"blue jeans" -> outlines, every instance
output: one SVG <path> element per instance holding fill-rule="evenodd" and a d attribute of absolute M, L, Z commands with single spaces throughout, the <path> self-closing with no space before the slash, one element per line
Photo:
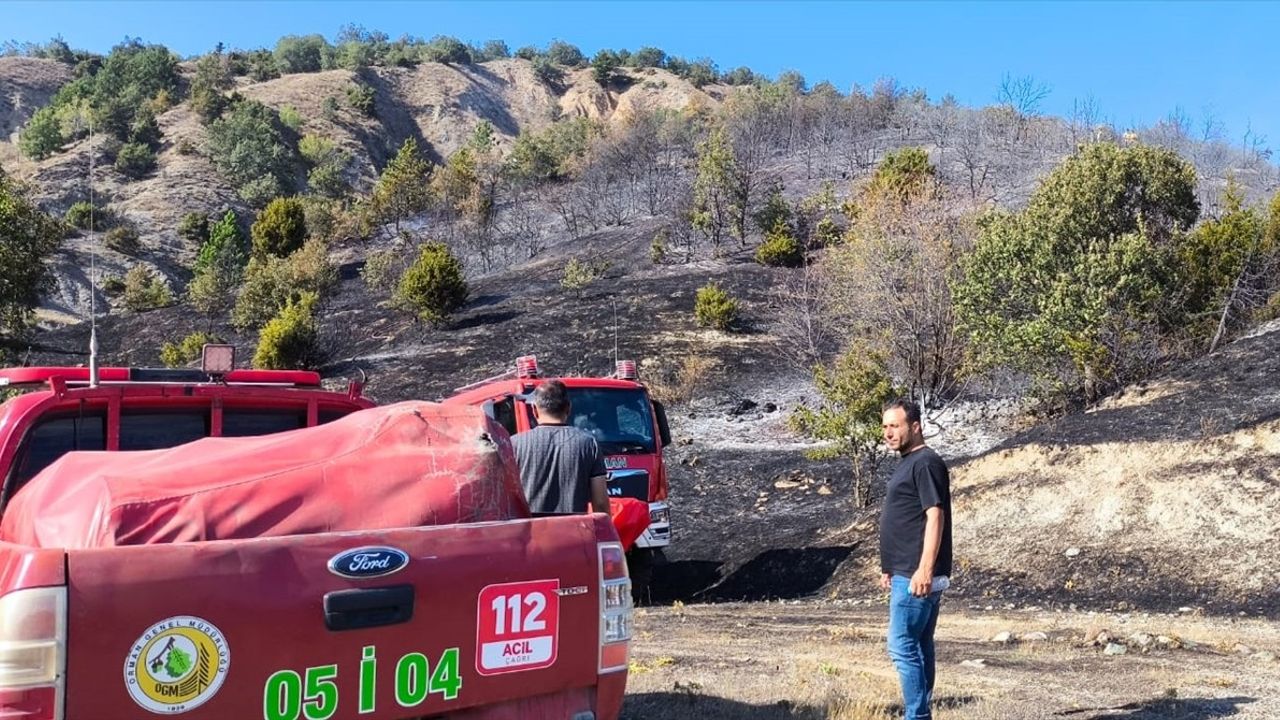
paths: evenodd
<path fill-rule="evenodd" d="M 931 705 L 936 673 L 934 635 L 942 592 L 936 592 L 924 597 L 914 597 L 910 591 L 910 578 L 893 575 L 891 582 L 889 621 L 887 640 L 888 653 L 899 672 L 906 720 L 931 720 Z"/>

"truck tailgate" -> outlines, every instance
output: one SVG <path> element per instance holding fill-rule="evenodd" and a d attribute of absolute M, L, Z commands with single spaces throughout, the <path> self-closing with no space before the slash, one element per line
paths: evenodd
<path fill-rule="evenodd" d="M 268 720 L 351 718 L 414 718 L 596 683 L 600 626 L 600 575 L 596 523 L 608 524 L 604 516 L 577 516 L 381 531 L 82 550 L 68 552 L 68 648 L 66 717 L 111 720 L 180 713 L 192 720 L 262 717 Z"/>

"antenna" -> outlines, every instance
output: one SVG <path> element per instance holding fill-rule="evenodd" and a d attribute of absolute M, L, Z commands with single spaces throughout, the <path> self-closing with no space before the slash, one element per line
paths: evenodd
<path fill-rule="evenodd" d="M 96 266 L 97 250 L 96 245 L 91 244 L 90 248 L 91 256 L 91 267 L 89 276 L 91 305 L 91 333 L 89 343 L 89 384 L 91 388 L 99 386 L 98 345 L 96 331 Z M 96 231 L 95 217 L 94 178 L 94 131 L 92 114 L 89 118 L 89 186 L 90 210 L 90 232 Z"/>
<path fill-rule="evenodd" d="M 614 324 L 613 328 L 614 332 L 614 363 L 616 368 L 619 357 L 619 334 L 618 319 L 616 303 L 616 295 L 611 295 L 610 297 L 612 305 L 614 318 Z"/>

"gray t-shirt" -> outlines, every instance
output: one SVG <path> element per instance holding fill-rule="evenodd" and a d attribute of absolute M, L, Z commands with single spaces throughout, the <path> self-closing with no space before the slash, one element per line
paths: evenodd
<path fill-rule="evenodd" d="M 588 511 L 590 503 L 590 477 L 606 475 L 602 454 L 594 437 L 589 433 L 572 426 L 544 424 L 512 437 L 513 448 L 519 465 L 521 479 L 532 513 L 579 513 Z"/>

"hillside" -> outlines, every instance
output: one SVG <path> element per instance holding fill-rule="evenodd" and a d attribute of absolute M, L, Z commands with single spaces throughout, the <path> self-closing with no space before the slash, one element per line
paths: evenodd
<path fill-rule="evenodd" d="M 1112 397 L 1089 412 L 1064 418 L 1018 436 L 996 450 L 964 464 L 956 471 L 956 543 L 973 591 L 1038 603 L 1041 599 L 1087 606 L 1124 602 L 1167 609 L 1198 605 L 1212 612 L 1280 613 L 1280 570 L 1274 562 L 1280 525 L 1280 394 L 1274 381 L 1280 369 L 1280 325 L 1273 324 L 1213 354 Z"/>
<path fill-rule="evenodd" d="M 758 236 L 727 238 L 717 251 L 690 242 L 684 260 L 654 261 L 650 241 L 671 228 L 691 190 L 699 134 L 673 137 L 655 133 L 661 158 L 634 174 L 629 155 L 649 148 L 617 142 L 578 175 L 548 180 L 521 198 L 498 197 L 495 218 L 498 260 L 480 259 L 458 219 L 428 212 L 405 223 L 415 238 L 446 239 L 466 262 L 471 297 L 447 326 L 433 329 L 390 306 L 388 287 L 368 287 L 359 274 L 371 252 L 391 247 L 390 232 L 331 238 L 331 256 L 343 279 L 318 313 L 322 371 L 331 383 L 362 376 L 378 401 L 441 397 L 459 385 L 506 370 L 516 355 L 534 352 L 551 372 L 605 374 L 614 354 L 639 359 L 644 378 L 671 398 L 676 441 L 669 458 L 680 540 L 661 575 L 663 599 L 752 599 L 809 595 L 871 597 L 866 581 L 873 560 L 875 509 L 851 508 L 848 469 L 839 462 L 816 463 L 803 457 L 812 444 L 793 435 L 784 422 L 791 409 L 816 397 L 807 372 L 783 360 L 777 326 L 799 270 L 761 266 L 752 260 Z M 1268 543 L 1277 533 L 1280 396 L 1272 389 L 1280 331 L 1273 327 L 1099 404 L 1097 408 L 1010 436 L 1023 420 L 1009 389 L 963 398 L 932 421 L 930 441 L 956 464 L 957 595 L 977 603 L 998 601 L 1036 605 L 1199 607 L 1212 611 L 1280 612 L 1280 581 Z M 557 117 L 588 117 L 615 129 L 656 110 L 685 110 L 695 131 L 704 111 L 734 101 L 735 88 L 712 84 L 699 89 L 664 69 L 630 69 L 606 91 L 586 69 L 568 71 L 558 86 L 541 81 L 528 61 L 511 59 L 472 65 L 424 64 L 292 74 L 258 83 L 239 76 L 236 91 L 279 111 L 291 107 L 303 119 L 297 132 L 322 134 L 352 155 L 346 178 L 357 192 L 368 191 L 404 139 L 413 137 L 436 164 L 460 149 L 481 120 L 492 124 L 502 153 L 520 133 L 550 128 Z M 774 185 L 792 202 L 830 185 L 837 201 L 848 198 L 881 157 L 906 144 L 924 147 L 941 176 L 977 207 L 1018 207 L 1049 168 L 1074 149 L 1080 129 L 1053 117 L 1008 118 L 1004 109 L 957 109 L 892 89 L 857 98 L 798 93 L 756 116 L 770 133 L 738 130 L 759 151 L 756 208 Z M 178 238 L 177 225 L 188 212 L 250 211 L 205 155 L 206 128 L 185 101 L 158 116 L 162 137 L 155 172 L 137 181 L 118 174 L 99 148 L 94 193 L 114 214 L 139 228 L 141 250 L 131 257 L 104 248 L 101 233 L 70 237 L 55 262 L 56 285 L 40 311 L 46 328 L 34 335 L 20 360 L 32 363 L 86 363 L 90 297 L 105 309 L 113 299 L 89 286 L 91 258 L 101 276 L 120 276 L 137 261 L 155 267 L 180 292 L 198 248 Z M 202 328 L 236 345 L 243 365 L 253 354 L 258 332 L 235 330 L 223 318 L 207 323 L 180 304 L 137 314 L 115 307 L 98 321 L 103 363 L 157 366 L 161 346 Z M 83 140 L 38 163 L 19 157 L 11 142 L 0 142 L 5 170 L 31 182 L 40 205 L 55 215 L 88 196 L 89 143 Z M 17 126 L 70 75 L 52 61 L 0 57 L 0 129 Z M 741 302 L 741 320 L 732 334 L 697 327 L 691 311 L 696 290 L 717 281 Z M 569 259 L 608 263 L 602 277 L 579 291 L 565 290 L 560 280 Z M 1266 164 L 1237 168 L 1250 198 L 1274 192 L 1277 168 Z M 1197 193 L 1213 198 L 1232 168 L 1197 166 Z M 346 89 L 358 82 L 374 88 L 375 113 L 367 117 L 346 103 Z M 703 366 L 699 379 L 679 388 L 678 369 Z M 612 203 L 623 207 L 613 217 L 590 214 Z M 1032 137 L 1025 146 L 1009 145 L 1008 137 Z M 521 231 L 539 241 L 521 247 Z"/>

